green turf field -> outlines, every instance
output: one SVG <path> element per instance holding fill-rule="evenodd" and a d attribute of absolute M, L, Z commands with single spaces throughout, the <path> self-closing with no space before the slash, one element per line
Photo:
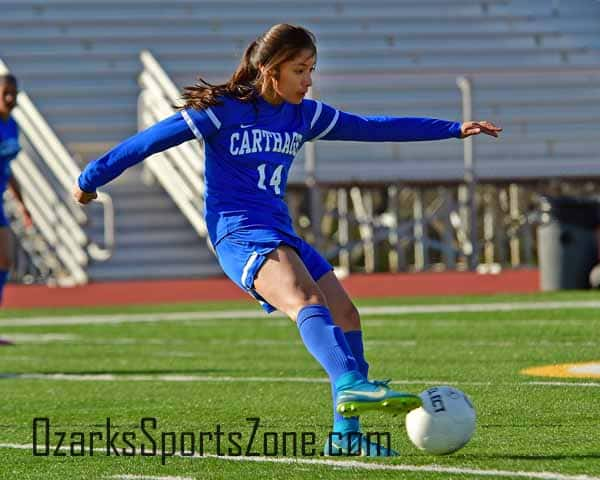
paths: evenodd
<path fill-rule="evenodd" d="M 549 295 L 361 301 L 367 355 L 373 378 L 392 377 L 395 387 L 417 393 L 432 385 L 451 384 L 469 393 L 479 413 L 476 434 L 467 446 L 453 455 L 438 458 L 420 452 L 408 442 L 401 418 L 375 413 L 363 417 L 364 430 L 390 433 L 392 446 L 404 454 L 395 459 L 323 458 L 318 454 L 331 423 L 330 391 L 323 372 L 301 344 L 296 328 L 282 317 L 264 316 L 256 305 L 245 303 L 48 311 L 37 310 L 0 313 L 0 337 L 14 339 L 16 346 L 0 347 L 0 479 L 86 479 L 325 478 L 476 479 L 483 478 L 600 479 L 600 378 L 551 378 L 523 376 L 519 371 L 532 366 L 600 361 L 600 317 L 595 293 Z M 49 419 L 49 456 L 33 456 L 33 418 Z M 180 450 L 182 434 L 189 454 L 193 437 L 196 457 L 161 457 L 161 453 Z M 116 451 L 106 452 L 106 421 L 109 418 Z M 37 453 L 45 453 L 42 420 L 38 420 Z M 156 442 L 156 455 L 140 456 L 141 443 L 152 454 L 150 436 Z M 256 427 L 250 451 L 259 456 L 242 456 Z M 62 435 L 65 449 L 54 451 Z M 90 456 L 90 435 L 96 435 Z M 203 455 L 198 455 L 200 438 L 203 442 Z M 377 311 L 382 306 L 403 308 Z M 216 438 L 223 456 L 217 455 Z M 283 455 L 283 437 L 288 449 Z M 296 457 L 291 449 L 296 439 Z"/>

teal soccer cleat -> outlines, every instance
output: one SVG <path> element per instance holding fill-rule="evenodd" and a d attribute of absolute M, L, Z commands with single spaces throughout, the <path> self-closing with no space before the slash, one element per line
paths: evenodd
<path fill-rule="evenodd" d="M 399 456 L 398 452 L 390 448 L 386 448 L 381 444 L 369 441 L 378 434 L 364 434 L 360 432 L 351 432 L 344 434 L 332 433 L 327 437 L 323 452 L 323 456 L 329 456 L 333 457 L 348 456 L 377 457 L 390 457 Z"/>
<path fill-rule="evenodd" d="M 419 396 L 408 393 L 394 391 L 388 385 L 391 380 L 377 381 L 369 381 L 362 379 L 352 384 L 338 388 L 338 392 L 336 400 L 336 409 L 338 413 L 345 417 L 357 416 L 368 410 L 373 410 L 388 411 L 391 413 L 407 413 L 412 410 L 421 406 L 421 400 Z"/>

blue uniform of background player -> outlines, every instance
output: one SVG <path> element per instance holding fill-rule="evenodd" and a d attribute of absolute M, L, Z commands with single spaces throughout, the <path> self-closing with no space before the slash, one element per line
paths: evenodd
<path fill-rule="evenodd" d="M 31 218 L 28 211 L 23 202 L 19 187 L 11 172 L 10 164 L 17 156 L 21 148 L 19 142 L 19 130 L 17 124 L 10 114 L 16 105 L 17 93 L 17 80 L 13 75 L 0 75 L 0 302 L 1 304 L 3 291 L 12 263 L 11 250 L 11 237 L 8 220 L 5 213 L 2 200 L 5 191 L 9 186 L 24 215 L 23 220 L 26 226 L 31 225 Z M 0 339 L 0 345 L 10 343 Z"/>
<path fill-rule="evenodd" d="M 86 167 L 75 189 L 75 198 L 84 204 L 94 198 L 96 188 L 116 177 L 126 168 L 153 154 L 194 138 L 203 141 L 206 161 L 205 211 L 209 235 L 223 270 L 235 283 L 258 299 L 268 312 L 278 308 L 296 322 L 305 345 L 330 376 L 334 401 L 334 431 L 340 434 L 327 440 L 325 454 L 358 453 L 378 455 L 372 445 L 352 433 L 359 432 L 358 418 L 351 415 L 370 409 L 386 409 L 402 413 L 420 405 L 418 396 L 391 390 L 385 382 L 367 382 L 368 365 L 364 358 L 359 315 L 325 259 L 294 232 L 288 209 L 284 201 L 286 182 L 292 161 L 304 142 L 317 140 L 412 141 L 458 138 L 482 132 L 497 135 L 498 129 L 487 122 L 465 124 L 426 118 L 364 117 L 340 111 L 324 103 L 303 98 L 309 86 L 316 59 L 316 50 L 312 34 L 301 27 L 276 25 L 249 46 L 239 67 L 227 84 L 214 87 L 204 83 L 187 88 L 183 97 L 187 105 L 179 112 L 124 142 Z M 393 455 L 393 450 L 381 449 L 379 455 Z"/>
<path fill-rule="evenodd" d="M 0 118 L 0 194 L 4 194 L 12 176 L 11 167 L 11 161 L 16 158 L 21 149 L 19 142 L 19 132 L 18 125 L 12 117 L 9 117 L 5 120 Z M 9 223 L 4 210 L 3 205 L 0 209 L 0 228 L 8 227 Z"/>

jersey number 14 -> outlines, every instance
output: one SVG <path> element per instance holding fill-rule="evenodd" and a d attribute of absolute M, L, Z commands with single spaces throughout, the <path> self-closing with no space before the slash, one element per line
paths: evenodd
<path fill-rule="evenodd" d="M 278 165 L 274 171 L 270 179 L 269 184 L 274 190 L 275 194 L 280 195 L 281 191 L 280 186 L 282 178 L 283 165 Z M 265 183 L 267 176 L 266 168 L 268 164 L 262 164 L 257 167 L 259 173 L 258 188 L 262 190 L 267 190 Z"/>

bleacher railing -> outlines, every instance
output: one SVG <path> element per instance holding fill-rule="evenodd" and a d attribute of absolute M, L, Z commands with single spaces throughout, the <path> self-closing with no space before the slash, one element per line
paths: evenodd
<path fill-rule="evenodd" d="M 198 142 L 186 142 L 186 143 L 150 157 L 144 162 L 145 174 L 150 178 L 156 179 L 171 197 L 199 235 L 208 239 L 206 225 L 203 214 L 204 174 L 204 157 L 203 150 Z M 143 70 L 139 77 L 139 83 L 142 89 L 138 101 L 138 129 L 142 130 L 150 126 L 174 113 L 176 104 L 180 101 L 178 89 L 152 54 L 148 51 L 142 51 L 140 58 L 143 66 Z"/>
<path fill-rule="evenodd" d="M 88 280 L 86 269 L 89 259 L 102 261 L 110 258 L 114 244 L 114 216 L 112 200 L 107 194 L 99 191 L 98 200 L 104 209 L 104 246 L 91 241 L 82 227 L 89 220 L 86 212 L 71 199 L 71 192 L 80 171 L 73 159 L 26 93 L 22 90 L 18 95 L 17 107 L 12 113 L 26 142 L 20 154 L 11 164 L 13 173 L 20 186 L 24 199 L 32 217 L 33 226 L 26 228 L 12 198 L 7 196 L 5 204 L 11 219 L 11 227 L 20 240 L 20 244 L 30 257 L 32 262 L 45 280 L 63 286 L 85 284 Z M 7 66 L 0 60 L 0 73 L 9 73 Z"/>

